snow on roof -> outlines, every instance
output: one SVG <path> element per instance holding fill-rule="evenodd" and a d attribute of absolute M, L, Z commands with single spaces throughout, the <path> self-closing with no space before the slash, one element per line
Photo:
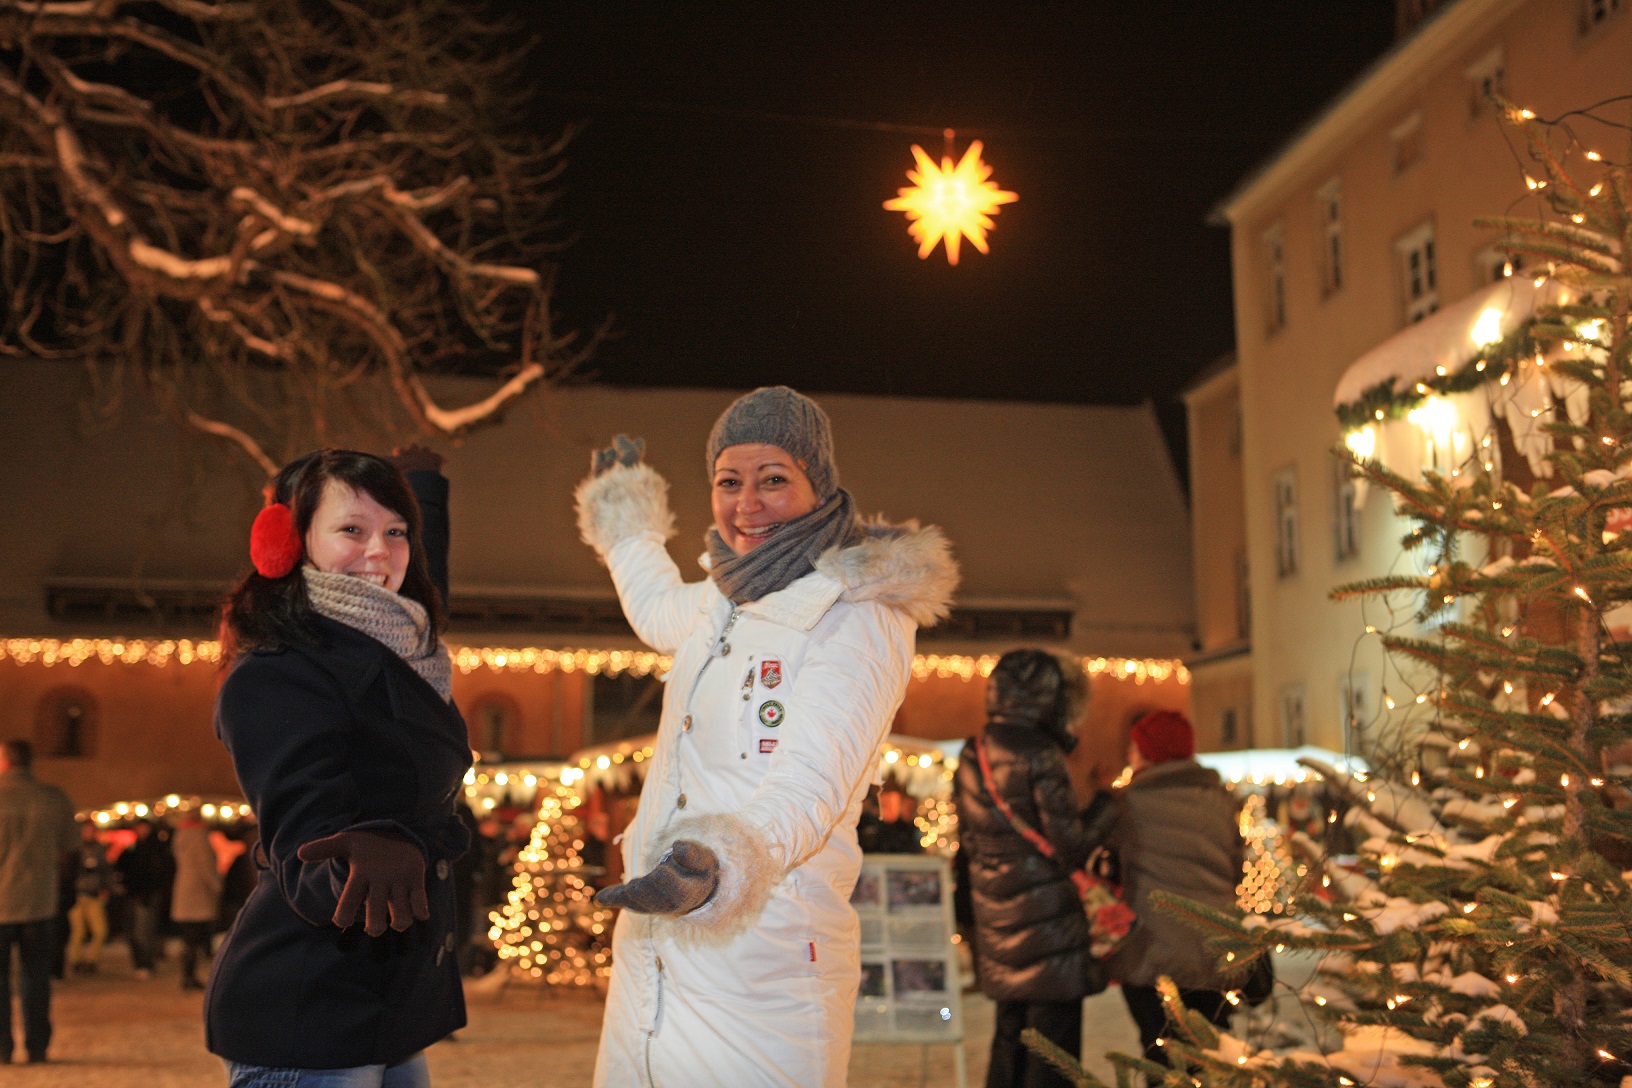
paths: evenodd
<path fill-rule="evenodd" d="M 1296 748 L 1264 749 L 1198 753 L 1195 758 L 1200 763 L 1215 770 L 1227 783 L 1252 782 L 1296 782 L 1315 777 L 1309 769 L 1299 763 L 1300 758 L 1311 758 L 1344 771 L 1365 771 L 1369 769 L 1365 760 L 1357 756 L 1349 756 L 1316 746 L 1303 746 Z"/>
<path fill-rule="evenodd" d="M 1406 328 L 1358 358 L 1344 373 L 1334 392 L 1334 408 L 1359 401 L 1367 390 L 1391 379 L 1394 392 L 1402 392 L 1419 381 L 1435 376 L 1439 366 L 1452 375 L 1477 356 L 1481 345 L 1511 334 L 1541 306 L 1564 301 L 1565 289 L 1548 279 L 1539 289 L 1528 276 L 1514 275 L 1496 282 Z M 1484 317 L 1487 310 L 1496 313 L 1495 319 Z"/>

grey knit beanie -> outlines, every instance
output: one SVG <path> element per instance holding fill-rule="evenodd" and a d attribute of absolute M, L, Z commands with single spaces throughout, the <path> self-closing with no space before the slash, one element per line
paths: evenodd
<path fill-rule="evenodd" d="M 759 443 L 774 445 L 786 451 L 800 462 L 818 498 L 824 502 L 839 489 L 839 477 L 835 463 L 830 423 L 826 414 L 816 402 L 786 386 L 760 388 L 739 398 L 725 410 L 713 426 L 707 445 L 707 470 L 711 478 L 720 453 L 732 445 Z"/>

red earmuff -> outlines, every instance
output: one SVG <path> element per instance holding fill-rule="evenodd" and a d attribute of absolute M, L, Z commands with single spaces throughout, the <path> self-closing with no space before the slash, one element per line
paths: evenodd
<path fill-rule="evenodd" d="M 273 579 L 284 577 L 292 571 L 301 558 L 303 550 L 291 509 L 283 503 L 273 503 L 264 507 L 256 517 L 251 531 L 250 556 L 255 569 L 262 577 Z"/>

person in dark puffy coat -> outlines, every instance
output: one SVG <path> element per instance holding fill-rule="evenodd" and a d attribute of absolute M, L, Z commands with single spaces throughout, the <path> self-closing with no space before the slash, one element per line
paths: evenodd
<path fill-rule="evenodd" d="M 1083 824 L 1064 758 L 1077 742 L 1070 730 L 1087 698 L 1081 670 L 1040 649 L 1005 653 L 993 671 L 987 691 L 988 722 L 981 736 L 966 745 L 954 780 L 961 853 L 967 856 L 975 923 L 974 955 L 980 989 L 997 1004 L 986 1088 L 1055 1088 L 1069 1083 L 1023 1046 L 1018 1036 L 1030 1026 L 1075 1056 L 1080 1055 L 1082 999 L 1106 988 L 1102 965 L 1090 955 L 1090 930 L 1070 871 L 1081 868 L 1107 835 L 1115 812 L 1107 808 L 1089 827 Z M 1051 860 L 1023 836 L 992 798 L 993 788 L 1016 818 L 1045 837 L 1055 852 Z M 984 752 L 991 774 L 991 790 L 980 767 L 977 744 Z"/>
<path fill-rule="evenodd" d="M 1165 710 L 1145 714 L 1132 726 L 1129 754 L 1134 777 L 1116 793 L 1111 844 L 1119 860 L 1125 896 L 1140 922 L 1107 963 L 1139 1028 L 1147 1059 L 1164 1061 L 1159 1041 L 1171 1031 L 1156 984 L 1160 977 L 1172 978 L 1185 1004 L 1221 1027 L 1228 1024 L 1230 1007 L 1223 991 L 1235 981 L 1223 975 L 1218 955 L 1206 948 L 1206 934 L 1154 906 L 1151 893 L 1163 890 L 1225 911 L 1233 908 L 1242 874 L 1243 845 L 1237 822 L 1238 807 L 1216 772 L 1195 762 L 1193 727 L 1183 715 Z"/>

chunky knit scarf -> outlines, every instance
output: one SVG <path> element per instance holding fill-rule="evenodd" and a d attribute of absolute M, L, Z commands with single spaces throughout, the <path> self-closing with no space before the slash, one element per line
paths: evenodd
<path fill-rule="evenodd" d="M 840 487 L 828 501 L 811 512 L 784 524 L 762 543 L 739 556 L 726 545 L 716 528 L 706 534 L 711 576 L 720 592 L 737 605 L 746 604 L 782 589 L 814 570 L 815 560 L 830 549 L 858 542 L 864 534 L 855 516 L 853 501 L 848 491 Z"/>
<path fill-rule="evenodd" d="M 311 606 L 318 613 L 370 636 L 397 654 L 446 700 L 451 700 L 451 659 L 432 628 L 427 612 L 421 604 L 361 578 L 322 571 L 307 565 L 302 571 Z"/>

